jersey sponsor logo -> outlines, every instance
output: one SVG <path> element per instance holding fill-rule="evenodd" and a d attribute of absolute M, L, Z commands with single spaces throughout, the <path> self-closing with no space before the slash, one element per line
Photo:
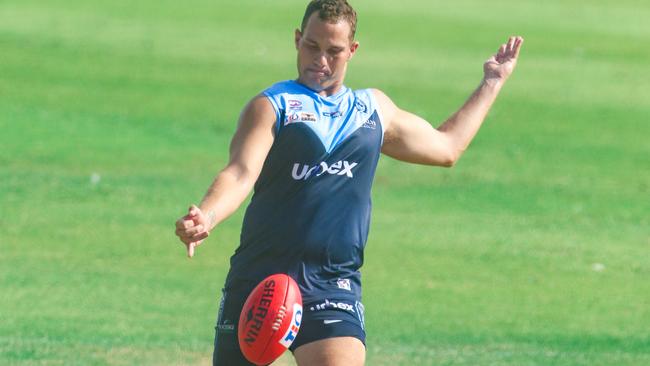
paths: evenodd
<path fill-rule="evenodd" d="M 343 289 L 349 291 L 351 291 L 351 287 L 350 280 L 348 279 L 339 279 L 338 278 L 337 283 L 338 288 Z"/>
<path fill-rule="evenodd" d="M 350 312 L 351 313 L 355 313 L 354 305 L 342 302 L 330 302 L 327 298 L 323 303 L 310 307 L 310 311 L 318 311 L 332 309 L 338 309 Z"/>
<path fill-rule="evenodd" d="M 304 112 L 292 112 L 294 113 L 287 114 L 285 120 L 284 125 L 287 125 L 291 123 L 304 122 L 316 122 L 316 116 L 314 113 Z"/>
<path fill-rule="evenodd" d="M 284 335 L 278 342 L 287 348 L 292 344 L 296 337 L 300 327 L 302 318 L 302 306 L 299 304 L 293 304 L 293 315 L 291 325 L 287 331 Z"/>
<path fill-rule="evenodd" d="M 305 180 L 312 176 L 320 176 L 326 173 L 332 175 L 346 176 L 349 178 L 353 178 L 352 169 L 356 167 L 359 163 L 353 162 L 344 161 L 338 161 L 329 165 L 326 162 L 322 162 L 317 165 L 311 166 L 304 164 L 296 163 L 294 163 L 292 171 L 292 176 L 294 180 Z"/>
<path fill-rule="evenodd" d="M 323 115 L 327 117 L 333 118 L 337 118 L 343 115 L 341 111 L 335 111 L 333 112 L 323 112 Z"/>
<path fill-rule="evenodd" d="M 302 108 L 302 102 L 298 100 L 288 100 L 288 105 L 290 110 L 301 110 Z"/>

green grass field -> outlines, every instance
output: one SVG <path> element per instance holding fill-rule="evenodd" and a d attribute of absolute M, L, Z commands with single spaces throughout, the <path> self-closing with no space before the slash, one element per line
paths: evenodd
<path fill-rule="evenodd" d="M 470 149 L 453 170 L 407 165 L 382 157 L 375 181 L 373 222 L 363 270 L 368 338 L 368 365 L 650 365 L 650 22 L 650 3 L 641 0 L 551 1 L 421 1 L 353 0 L 360 14 L 358 36 L 361 46 L 349 69 L 347 83 L 352 88 L 378 87 L 402 106 L 437 124 L 458 108 L 481 79 L 483 62 L 512 33 L 526 38 L 519 65 Z M 229 258 L 237 245 L 243 209 L 222 225 L 189 261 L 173 233 L 173 224 L 191 202 L 198 202 L 214 175 L 227 159 L 227 149 L 240 109 L 249 98 L 276 81 L 296 77 L 292 32 L 304 12 L 304 1 L 157 1 L 5 0 L 0 2 L 0 365 L 205 365 L 210 364 L 215 317 Z"/>

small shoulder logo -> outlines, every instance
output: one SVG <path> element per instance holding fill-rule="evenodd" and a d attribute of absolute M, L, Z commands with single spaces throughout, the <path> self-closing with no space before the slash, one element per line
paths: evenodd
<path fill-rule="evenodd" d="M 363 128 L 376 129 L 376 122 L 371 118 L 370 117 L 362 126 Z"/>
<path fill-rule="evenodd" d="M 301 110 L 302 108 L 302 102 L 298 100 L 288 100 L 289 109 L 292 110 Z"/>
<path fill-rule="evenodd" d="M 378 117 L 376 109 L 369 118 L 365 121 L 361 127 L 365 128 L 374 129 L 372 130 L 376 129 Z"/>

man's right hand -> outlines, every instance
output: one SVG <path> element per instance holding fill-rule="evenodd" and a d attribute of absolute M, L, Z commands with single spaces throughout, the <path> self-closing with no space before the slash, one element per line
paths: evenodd
<path fill-rule="evenodd" d="M 176 221 L 176 234 L 187 248 L 187 254 L 189 258 L 193 257 L 195 248 L 201 244 L 205 238 L 209 237 L 209 221 L 206 215 L 199 208 L 192 204 L 188 210 L 188 214 L 182 217 Z"/>

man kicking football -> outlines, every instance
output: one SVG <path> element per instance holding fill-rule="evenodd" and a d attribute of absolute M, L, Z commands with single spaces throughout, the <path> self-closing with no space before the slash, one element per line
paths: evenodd
<path fill-rule="evenodd" d="M 401 109 L 382 91 L 375 89 L 350 90 L 344 84 L 347 66 L 360 46 L 355 39 L 356 13 L 345 0 L 314 0 L 308 4 L 300 29 L 295 31 L 298 79 L 278 82 L 254 97 L 243 109 L 231 144 L 229 161 L 216 177 L 199 206 L 191 206 L 188 213 L 176 222 L 176 233 L 187 248 L 190 257 L 214 228 L 237 209 L 253 188 L 254 193 L 243 220 L 240 244 L 231 259 L 231 267 L 226 280 L 216 327 L 214 365 L 249 365 L 239 350 L 236 331 L 242 306 L 253 287 L 270 274 L 286 273 L 297 281 L 303 297 L 304 313 L 300 330 L 291 348 L 298 366 L 363 365 L 365 360 L 365 335 L 360 272 L 370 221 L 370 191 L 380 152 L 404 162 L 450 167 L 457 161 L 477 132 L 499 92 L 515 67 L 523 39 L 511 36 L 483 65 L 484 75 L 479 85 L 462 107 L 437 128 L 418 116 Z"/>

